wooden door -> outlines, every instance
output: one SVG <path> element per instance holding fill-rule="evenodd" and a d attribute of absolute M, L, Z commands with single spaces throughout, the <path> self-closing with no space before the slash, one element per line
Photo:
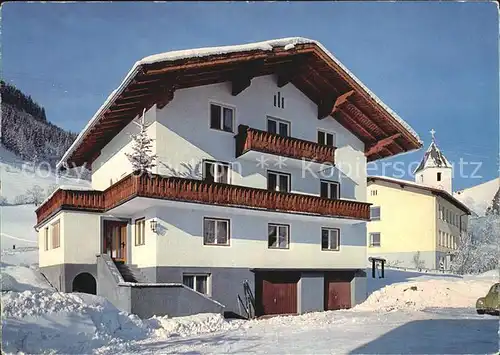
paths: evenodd
<path fill-rule="evenodd" d="M 113 260 L 117 261 L 126 262 L 127 246 L 127 222 L 115 221 L 104 221 L 104 228 L 103 249 L 104 253 L 109 254 Z"/>
<path fill-rule="evenodd" d="M 261 275 L 260 286 L 257 297 L 259 298 L 258 302 L 260 305 L 260 315 L 279 314 L 297 314 L 297 285 L 299 277 L 298 275 L 291 273 L 266 273 L 265 275 Z"/>
<path fill-rule="evenodd" d="M 331 273 L 325 273 L 325 310 L 334 310 L 351 308 L 351 282 L 354 276 L 352 273 L 340 272 L 335 272 Z"/>

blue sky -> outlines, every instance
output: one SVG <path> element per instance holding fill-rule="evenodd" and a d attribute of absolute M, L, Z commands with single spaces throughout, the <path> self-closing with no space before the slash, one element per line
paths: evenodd
<path fill-rule="evenodd" d="M 121 81 L 136 60 L 148 55 L 178 49 L 244 43 L 282 37 L 301 36 L 319 40 L 359 78 L 418 132 L 425 143 L 424 150 L 390 159 L 407 163 L 419 160 L 430 141 L 429 130 L 434 127 L 438 144 L 450 161 L 482 162 L 482 166 L 474 174 L 480 178 L 470 177 L 476 168 L 470 164 L 462 169 L 467 177 L 460 177 L 456 168 L 454 190 L 470 186 L 498 176 L 499 131 L 499 102 L 498 12 L 495 3 L 447 2 L 365 2 L 211 3 L 123 3 L 59 3 L 47 4 L 7 3 L 2 6 L 2 67 L 4 80 L 14 84 L 44 106 L 49 120 L 67 129 L 79 132 L 108 95 Z M 371 174 L 382 174 L 381 163 L 378 170 L 370 170 Z M 389 168 L 384 172 L 390 176 L 396 172 Z"/>

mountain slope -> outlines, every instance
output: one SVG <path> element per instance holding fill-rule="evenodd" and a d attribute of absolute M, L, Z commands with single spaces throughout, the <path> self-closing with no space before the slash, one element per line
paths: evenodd
<path fill-rule="evenodd" d="M 485 214 L 487 208 L 491 206 L 495 194 L 499 191 L 500 187 L 500 177 L 486 182 L 458 191 L 454 193 L 454 197 L 455 197 L 470 208 L 476 213 L 481 216 Z"/>
<path fill-rule="evenodd" d="M 23 93 L 12 85 L 1 82 L 2 105 L 1 110 L 0 133 L 0 142 L 10 151 L 14 153 L 22 159 L 34 162 L 43 162 L 48 164 L 54 166 L 76 137 L 75 133 L 69 132 L 47 121 L 44 108 L 38 104 L 29 96 Z"/>

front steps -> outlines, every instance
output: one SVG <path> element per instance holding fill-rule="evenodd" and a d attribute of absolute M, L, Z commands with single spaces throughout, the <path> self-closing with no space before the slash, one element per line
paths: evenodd
<path fill-rule="evenodd" d="M 148 281 L 146 278 L 138 268 L 137 265 L 131 264 L 126 264 L 122 262 L 116 261 L 114 261 L 114 263 L 122 276 L 122 277 L 125 282 L 138 283 L 147 283 Z"/>

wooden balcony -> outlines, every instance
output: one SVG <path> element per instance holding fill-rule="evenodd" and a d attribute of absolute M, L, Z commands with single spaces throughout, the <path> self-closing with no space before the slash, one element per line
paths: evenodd
<path fill-rule="evenodd" d="M 236 158 L 250 151 L 254 151 L 301 160 L 315 161 L 319 163 L 329 163 L 334 164 L 335 152 L 335 147 L 328 146 L 309 141 L 291 137 L 287 137 L 248 127 L 244 125 L 239 125 L 238 129 L 238 133 L 235 137 L 236 141 Z"/>
<path fill-rule="evenodd" d="M 369 203 L 344 200 L 332 200 L 310 195 L 278 192 L 236 185 L 209 183 L 203 181 L 173 177 L 166 177 L 154 174 L 134 175 L 130 174 L 104 191 L 90 191 L 58 190 L 53 196 L 37 209 L 37 224 L 41 223 L 61 209 L 66 210 L 80 210 L 98 212 L 105 212 L 135 197 L 143 197 L 188 202 L 274 211 L 361 220 L 369 220 L 370 214 Z"/>

